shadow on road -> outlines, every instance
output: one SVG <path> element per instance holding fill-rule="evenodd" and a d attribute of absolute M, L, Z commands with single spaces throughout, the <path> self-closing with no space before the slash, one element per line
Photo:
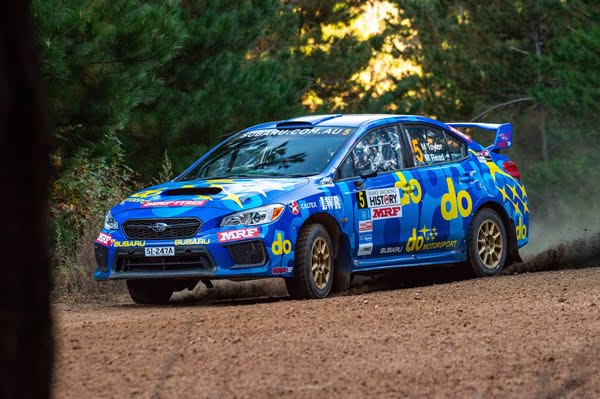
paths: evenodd
<path fill-rule="evenodd" d="M 215 306 L 248 305 L 268 303 L 290 300 L 283 279 L 268 279 L 246 282 L 214 281 L 214 288 L 208 289 L 201 284 L 192 291 L 186 291 L 175 294 L 170 304 L 174 306 Z M 353 279 L 349 290 L 331 294 L 332 297 L 359 295 L 374 292 L 435 285 L 461 281 L 468 278 L 465 273 L 452 266 L 440 267 L 408 268 L 364 276 L 357 275 Z"/>
<path fill-rule="evenodd" d="M 283 279 L 266 279 L 242 282 L 222 281 L 214 281 L 214 288 L 207 289 L 201 283 L 192 291 L 186 291 L 175 293 L 171 301 L 170 306 L 222 306 L 251 305 L 290 300 Z M 363 276 L 354 276 L 349 290 L 331 294 L 332 297 L 359 295 L 367 293 L 401 289 L 423 287 L 462 281 L 472 278 L 462 266 L 439 266 L 431 267 L 406 268 Z M 600 234 L 593 234 L 587 239 L 581 239 L 556 245 L 543 251 L 523 262 L 509 266 L 502 274 L 507 275 L 534 272 L 582 268 L 600 265 Z"/>

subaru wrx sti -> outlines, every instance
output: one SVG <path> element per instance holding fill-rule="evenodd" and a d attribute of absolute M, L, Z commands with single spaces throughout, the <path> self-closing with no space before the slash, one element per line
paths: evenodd
<path fill-rule="evenodd" d="M 131 299 L 137 303 L 167 303 L 174 291 L 192 288 L 201 280 L 208 286 L 216 279 L 284 278 L 290 295 L 294 298 L 324 298 L 333 290 L 347 289 L 352 275 L 410 266 L 441 265 L 466 267 L 477 276 L 495 276 L 508 264 L 520 260 L 518 249 L 528 242 L 529 212 L 527 194 L 516 165 L 502 152 L 512 146 L 511 124 L 444 123 L 421 116 L 383 115 L 321 115 L 301 117 L 253 126 L 235 134 L 207 153 L 176 178 L 133 194 L 109 211 L 95 245 L 97 268 L 94 274 L 96 280 L 126 279 Z M 463 132 L 465 128 L 484 129 L 493 137 L 493 144 L 485 147 Z"/>

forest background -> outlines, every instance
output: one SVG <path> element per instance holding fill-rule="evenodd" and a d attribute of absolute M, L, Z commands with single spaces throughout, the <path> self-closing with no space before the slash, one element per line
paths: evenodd
<path fill-rule="evenodd" d="M 139 188 L 172 178 L 228 135 L 256 123 L 315 113 L 384 113 L 425 115 L 444 121 L 513 122 L 515 144 L 508 154 L 518 165 L 528 190 L 533 222 L 551 224 L 596 215 L 600 209 L 597 198 L 600 181 L 600 109 L 600 3 L 595 0 L 450 1 L 434 0 L 359 0 L 337 1 L 301 0 L 68 0 L 33 0 L 33 7 L 46 93 L 49 98 L 54 147 L 51 157 L 55 177 L 51 185 L 51 235 L 56 295 L 103 294 L 106 285 L 92 285 L 93 241 L 109 208 Z"/>

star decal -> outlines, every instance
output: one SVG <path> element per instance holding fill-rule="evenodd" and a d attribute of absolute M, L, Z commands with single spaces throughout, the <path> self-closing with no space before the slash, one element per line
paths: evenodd
<path fill-rule="evenodd" d="M 260 183 L 243 181 L 232 179 L 208 179 L 209 187 L 220 188 L 225 196 L 222 200 L 232 200 L 239 206 L 242 208 L 241 198 L 245 194 L 250 194 L 255 193 L 266 197 L 267 195 L 266 191 L 271 191 L 275 190 L 280 191 L 285 191 L 294 187 L 295 183 L 284 183 L 269 181 L 261 181 Z"/>
<path fill-rule="evenodd" d="M 521 193 L 521 198 L 526 198 L 527 196 L 527 195 L 524 185 L 519 185 L 519 186 Z"/>
<path fill-rule="evenodd" d="M 519 198 L 519 197 L 516 190 L 515 186 L 507 185 L 507 186 L 510 190 L 512 194 L 512 199 Z"/>
<path fill-rule="evenodd" d="M 434 240 L 436 239 L 438 234 L 437 232 L 437 228 L 433 227 L 429 232 L 428 237 L 425 239 L 430 240 Z"/>
<path fill-rule="evenodd" d="M 504 171 L 497 165 L 493 162 L 489 161 L 484 164 L 487 165 L 490 170 L 490 174 L 495 183 L 496 181 L 496 174 L 500 174 L 501 175 L 510 178 L 512 181 L 513 177 Z"/>
<path fill-rule="evenodd" d="M 513 204 L 517 213 L 518 214 L 522 214 L 518 203 L 517 202 L 513 203 Z"/>
<path fill-rule="evenodd" d="M 236 194 L 230 192 L 224 189 L 223 188 L 223 193 L 227 194 L 226 195 L 223 199 L 224 200 L 231 200 L 235 202 L 240 208 L 243 208 L 243 206 L 240 200 L 240 196 Z"/>
<path fill-rule="evenodd" d="M 497 188 L 502 195 L 503 201 L 509 200 L 509 198 L 507 194 L 506 193 L 506 189 L 505 189 L 498 187 Z"/>
<path fill-rule="evenodd" d="M 528 206 L 526 202 L 522 202 L 523 206 L 523 214 L 528 213 L 529 211 Z"/>
<path fill-rule="evenodd" d="M 424 229 L 419 230 L 420 233 L 424 235 L 422 236 L 426 236 L 426 235 L 430 230 L 426 228 L 425 224 L 423 228 Z"/>

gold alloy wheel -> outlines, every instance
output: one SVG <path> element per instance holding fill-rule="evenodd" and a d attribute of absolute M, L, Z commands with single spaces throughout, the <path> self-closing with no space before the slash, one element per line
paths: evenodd
<path fill-rule="evenodd" d="M 318 288 L 322 289 L 326 288 L 329 278 L 331 270 L 330 263 L 331 263 L 330 256 L 330 251 L 325 239 L 321 237 L 317 237 L 312 246 L 312 272 L 313 280 Z"/>
<path fill-rule="evenodd" d="M 477 238 L 478 255 L 483 265 L 488 269 L 495 269 L 500 262 L 503 248 L 502 235 L 499 227 L 496 222 L 488 219 L 484 221 L 480 227 Z"/>

